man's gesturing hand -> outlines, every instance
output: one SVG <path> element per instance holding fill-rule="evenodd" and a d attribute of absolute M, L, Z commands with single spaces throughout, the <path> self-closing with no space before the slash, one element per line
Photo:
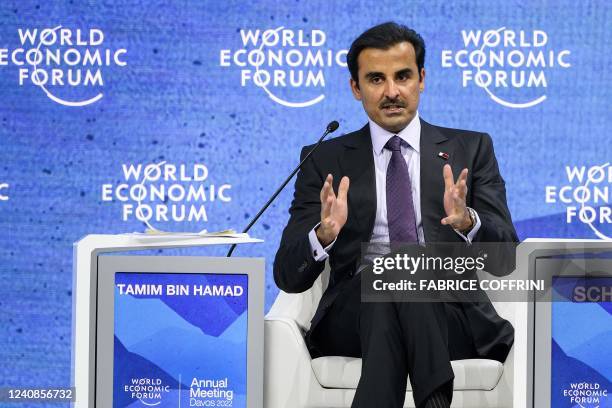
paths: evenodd
<path fill-rule="evenodd" d="M 450 165 L 446 164 L 443 169 L 443 174 L 445 185 L 444 200 L 444 208 L 447 216 L 440 221 L 444 225 L 448 225 L 460 231 L 465 231 L 470 229 L 473 225 L 466 206 L 467 185 L 466 183 L 468 172 L 467 168 L 463 169 L 455 184 L 453 173 Z"/>
<path fill-rule="evenodd" d="M 328 174 L 320 193 L 321 207 L 321 223 L 315 232 L 319 241 L 323 246 L 327 246 L 337 237 L 340 231 L 347 221 L 348 212 L 347 195 L 349 187 L 349 178 L 345 176 L 341 179 L 338 191 L 338 196 L 334 193 L 332 185 L 333 179 L 332 175 Z"/>

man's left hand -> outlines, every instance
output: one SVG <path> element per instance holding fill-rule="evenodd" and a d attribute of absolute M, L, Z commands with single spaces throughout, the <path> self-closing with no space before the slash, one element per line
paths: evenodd
<path fill-rule="evenodd" d="M 450 165 L 446 164 L 443 169 L 443 174 L 445 185 L 445 190 L 443 199 L 445 212 L 447 216 L 440 221 L 444 225 L 449 225 L 453 228 L 460 231 L 467 231 L 474 227 L 466 205 L 467 183 L 468 168 L 464 168 L 455 183 L 452 170 Z"/>

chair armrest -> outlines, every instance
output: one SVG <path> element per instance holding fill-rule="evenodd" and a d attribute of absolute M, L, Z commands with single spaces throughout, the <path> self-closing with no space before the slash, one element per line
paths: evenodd
<path fill-rule="evenodd" d="M 278 330 L 282 330 L 278 334 L 282 333 L 283 337 L 288 341 L 295 341 L 299 346 L 303 345 L 306 349 L 306 345 L 304 339 L 304 335 L 297 323 L 293 318 L 287 316 L 275 315 L 267 314 L 264 319 L 265 321 L 265 326 L 271 325 Z"/>
<path fill-rule="evenodd" d="M 329 263 L 326 262 L 325 268 L 309 290 L 295 294 L 290 294 L 280 291 L 268 314 L 269 318 L 285 317 L 294 321 L 298 327 L 308 330 L 310 326 L 310 322 L 314 315 L 322 295 L 327 286 L 329 278 Z"/>
<path fill-rule="evenodd" d="M 308 404 L 310 390 L 321 388 L 314 375 L 311 362 L 311 358 L 306 346 L 301 330 L 293 319 L 281 316 L 269 315 L 265 317 L 264 327 L 265 333 L 264 372 L 264 407 L 271 408 L 302 407 Z"/>

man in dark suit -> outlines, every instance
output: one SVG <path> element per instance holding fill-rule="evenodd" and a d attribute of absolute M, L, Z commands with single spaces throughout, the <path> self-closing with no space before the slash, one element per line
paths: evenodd
<path fill-rule="evenodd" d="M 312 356 L 335 355 L 363 357 L 361 377 L 352 407 L 401 407 L 404 401 L 408 373 L 417 407 L 448 407 L 452 398 L 452 379 L 450 360 L 481 357 L 504 361 L 513 343 L 513 329 L 510 323 L 499 317 L 489 302 L 473 303 L 368 303 L 360 301 L 361 242 L 499 242 L 518 241 L 506 203 L 504 182 L 499 172 L 490 137 L 486 134 L 434 126 L 420 119 L 417 110 L 425 78 L 425 45 L 420 35 L 407 27 L 393 23 L 385 23 L 367 30 L 353 42 L 347 56 L 352 93 L 361 101 L 370 121 L 360 130 L 325 142 L 302 167 L 297 179 L 290 214 L 274 264 L 274 277 L 279 288 L 294 294 L 309 289 L 322 271 L 328 257 L 330 266 L 329 285 L 319 304 L 306 339 Z M 303 158 L 313 146 L 302 149 Z"/>

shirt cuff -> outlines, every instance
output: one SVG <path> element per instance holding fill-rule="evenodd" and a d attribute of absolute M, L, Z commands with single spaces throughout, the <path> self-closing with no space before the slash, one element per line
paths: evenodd
<path fill-rule="evenodd" d="M 329 255 L 328 256 L 328 252 L 332 247 L 336 241 L 335 238 L 329 245 L 324 248 L 317 238 L 316 233 L 316 229 L 320 224 L 319 222 L 309 233 L 308 235 L 311 248 L 311 253 L 315 261 L 319 262 L 327 259 Z"/>
<path fill-rule="evenodd" d="M 471 244 L 474 236 L 476 235 L 481 225 L 481 222 L 478 213 L 474 210 L 470 208 L 470 209 L 474 215 L 475 219 L 475 221 L 474 225 L 470 231 L 468 232 L 467 236 L 463 234 L 463 233 L 456 229 L 453 230 L 460 236 L 469 244 Z"/>

